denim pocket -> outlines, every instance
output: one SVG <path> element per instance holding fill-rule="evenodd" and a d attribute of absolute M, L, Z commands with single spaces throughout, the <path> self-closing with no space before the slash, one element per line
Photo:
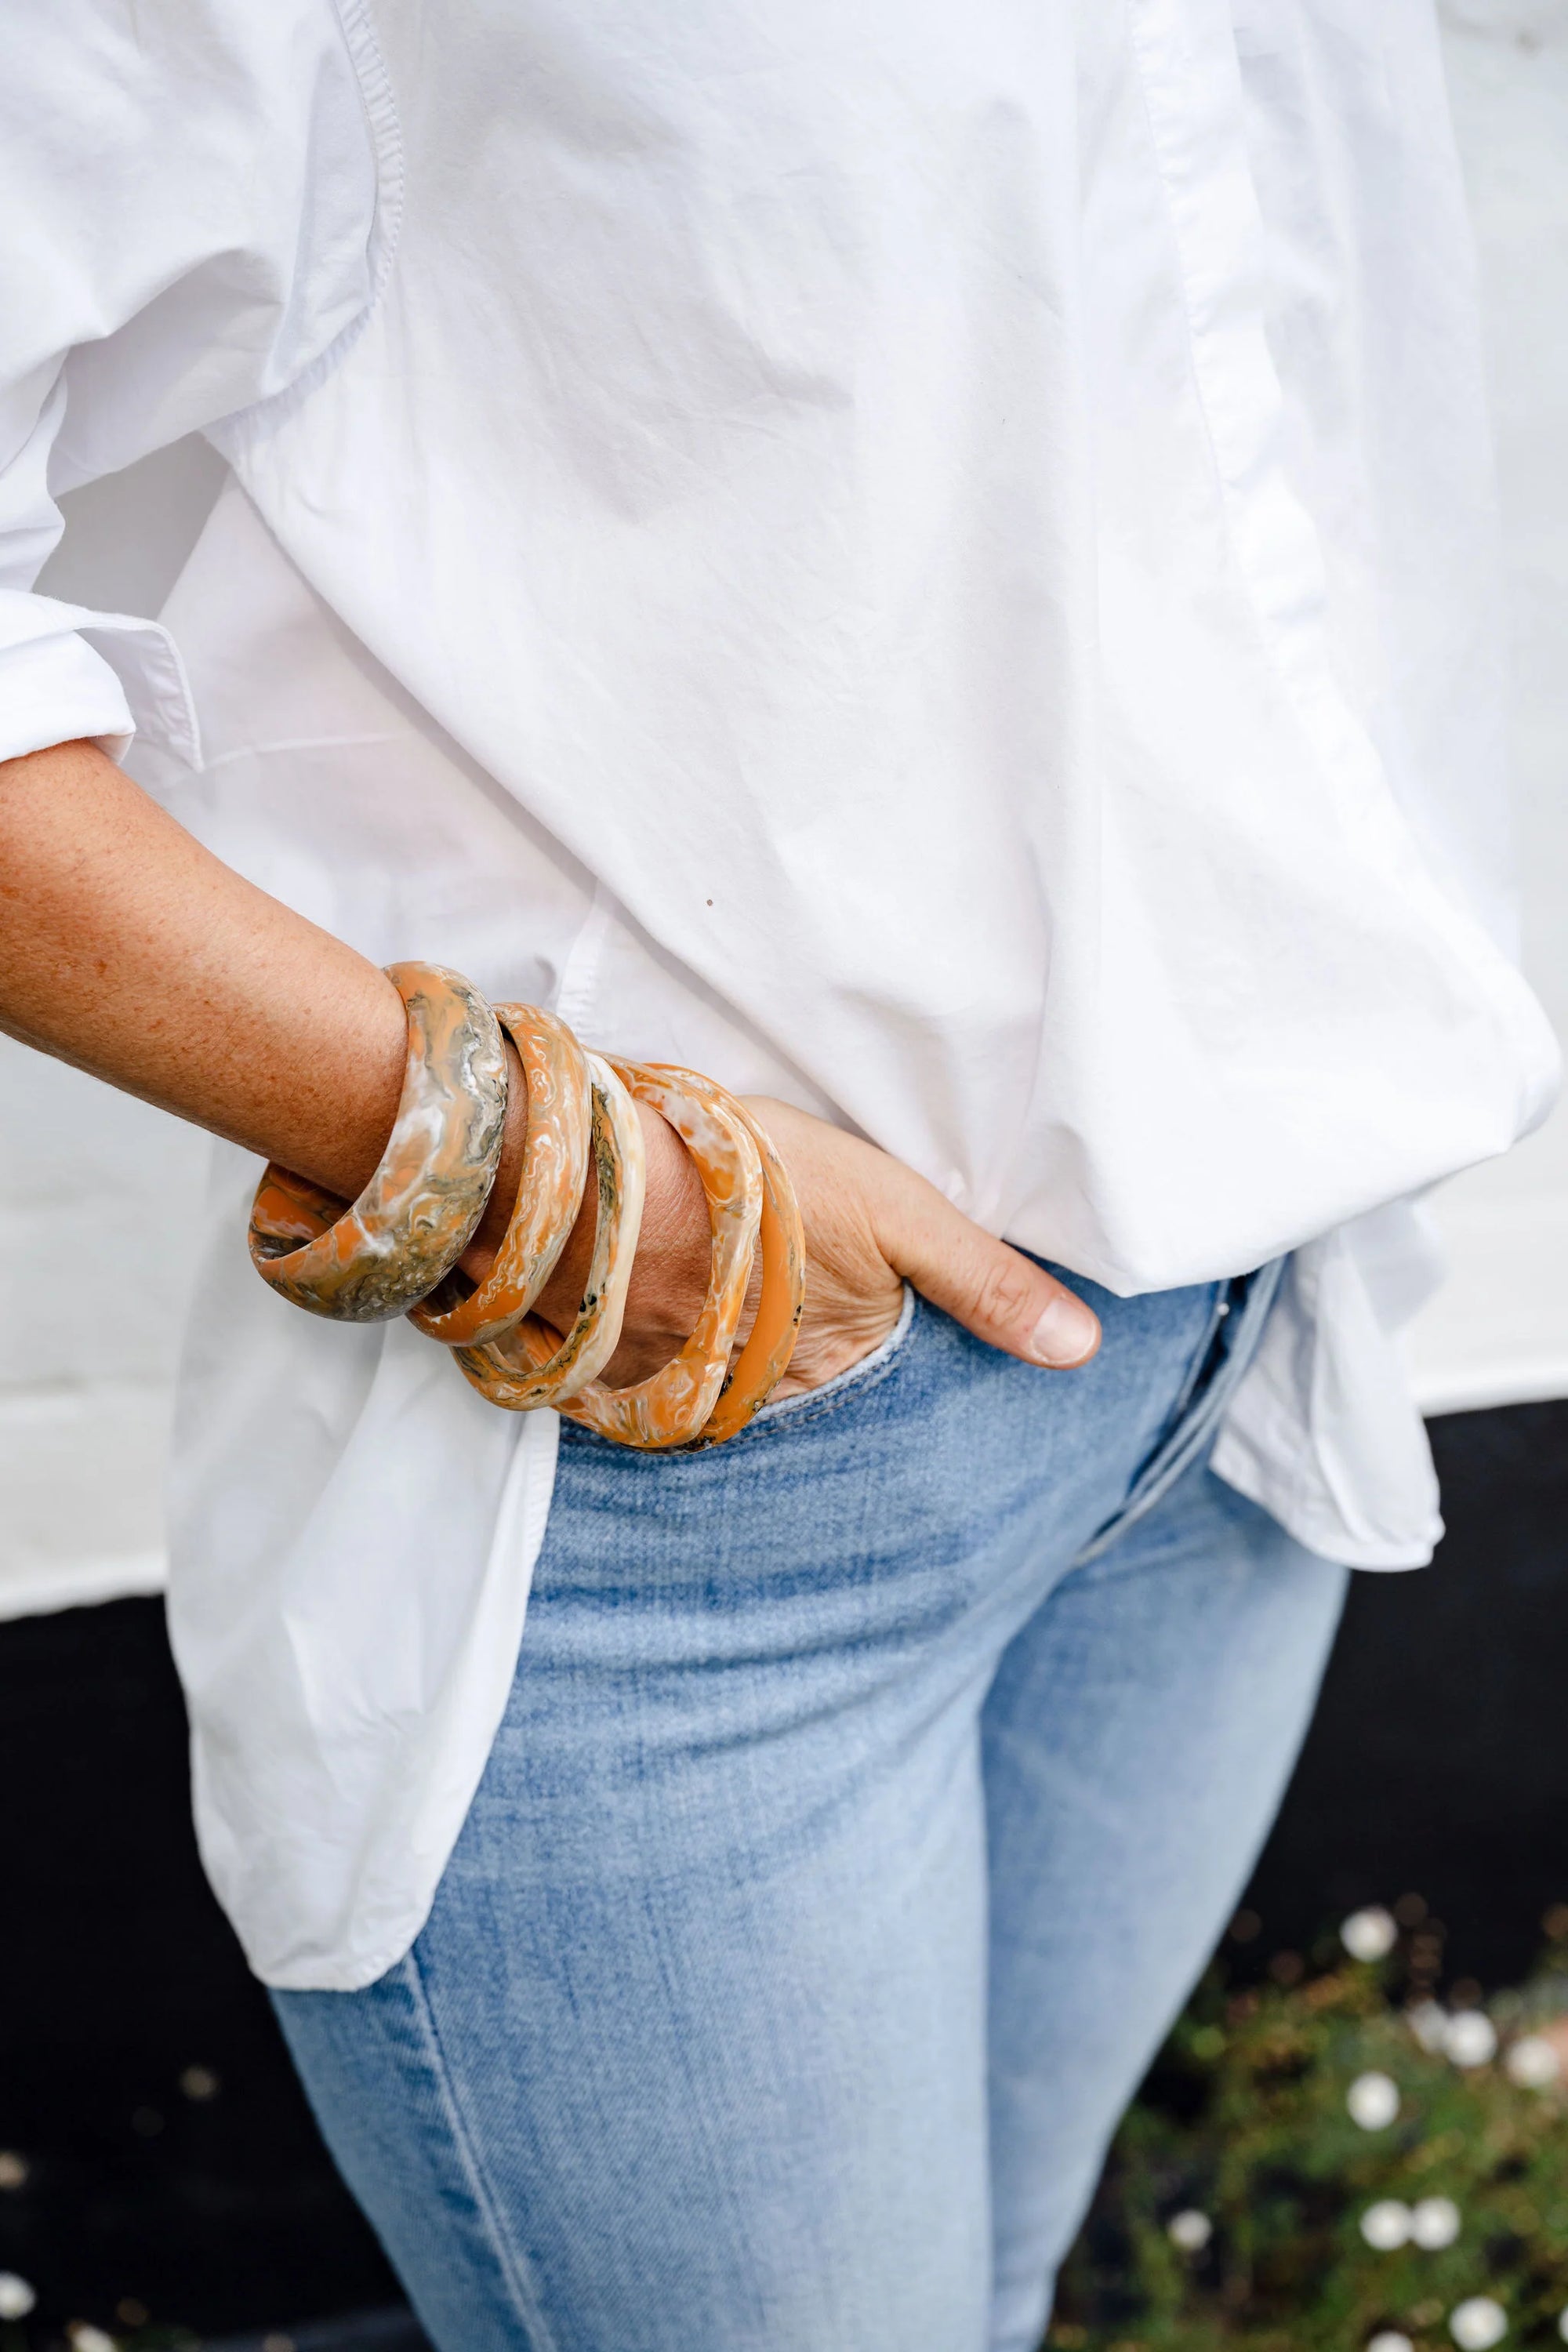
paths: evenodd
<path fill-rule="evenodd" d="M 920 1300 L 911 1286 L 905 1283 L 901 1312 L 893 1331 L 877 1348 L 841 1372 L 816 1387 L 765 1404 L 728 1445 L 731 1447 L 754 1433 L 798 1424 L 836 1411 L 855 1401 L 893 1372 L 914 1330 L 920 1313 Z"/>

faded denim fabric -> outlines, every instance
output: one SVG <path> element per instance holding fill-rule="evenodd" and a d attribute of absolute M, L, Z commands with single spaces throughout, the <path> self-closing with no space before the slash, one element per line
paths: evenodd
<path fill-rule="evenodd" d="M 1050 2284 L 1123 2105 L 1237 1895 L 1296 1755 L 1342 1603 L 1343 1570 L 1307 1552 L 1205 1466 L 1216 1417 L 1257 1340 L 1279 1272 L 1121 1301 L 1080 1283 L 1105 1323 L 1102 1353 L 1084 1372 L 1046 1374 L 994 1352 L 912 1297 L 890 1342 L 837 1382 L 770 1408 L 746 1433 L 710 1454 L 637 1455 L 568 1426 L 510 1706 L 426 1925 L 405 1959 L 364 1991 L 277 1993 L 277 2010 L 333 2150 L 444 2352 L 1030 2352 L 1046 2321 Z"/>

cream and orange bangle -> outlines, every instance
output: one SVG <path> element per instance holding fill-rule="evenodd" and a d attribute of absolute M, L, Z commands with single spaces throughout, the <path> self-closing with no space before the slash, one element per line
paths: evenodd
<path fill-rule="evenodd" d="M 549 1279 L 576 1218 L 587 1170 L 592 1118 L 589 1080 L 583 1055 L 567 1026 L 537 1007 L 504 1003 L 491 1008 L 518 1051 L 527 1093 L 524 1154 L 516 1202 L 497 1257 L 484 1282 L 468 1297 L 445 1302 L 446 1281 L 410 1311 L 410 1318 L 424 1334 L 448 1346 L 476 1346 L 500 1339 L 525 1315 Z"/>
<path fill-rule="evenodd" d="M 526 1411 L 547 1405 L 564 1407 L 567 1400 L 597 1378 L 617 1347 L 640 1225 L 645 1176 L 642 1130 L 631 1098 L 615 1071 L 597 1055 L 585 1055 L 593 1097 L 593 1149 L 597 1187 L 595 1239 L 584 1295 L 573 1329 L 559 1340 L 530 1315 L 502 1341 L 491 1346 L 455 1349 L 455 1359 L 467 1379 L 487 1401 L 506 1410 Z M 574 1202 L 566 1222 L 569 1232 L 578 1211 Z"/>
<path fill-rule="evenodd" d="M 403 1098 L 382 1163 L 351 1208 L 275 1165 L 266 1170 L 252 1206 L 250 1252 L 261 1276 L 292 1303 L 339 1320 L 372 1321 L 406 1313 L 423 1333 L 448 1348 L 464 1376 L 487 1402 L 514 1412 L 552 1406 L 614 1441 L 644 1450 L 716 1444 L 742 1429 L 771 1394 L 788 1365 L 805 1297 L 801 1222 L 786 1170 L 756 1118 L 711 1079 L 676 1066 L 613 1061 L 583 1050 L 566 1024 L 542 1009 L 509 1003 L 490 1008 L 461 976 L 435 966 L 408 964 L 388 968 L 408 1010 L 409 1039 Z M 686 1343 L 658 1372 L 626 1390 L 609 1389 L 599 1377 L 617 1347 L 641 1221 L 645 1159 L 637 1100 L 657 1110 L 683 1139 L 703 1184 L 711 1226 L 710 1276 L 700 1318 Z M 468 1290 L 454 1269 L 483 1214 L 500 1160 L 507 1093 L 503 1028 L 516 1047 L 527 1092 L 521 1177 L 506 1234 L 486 1280 Z M 571 1330 L 560 1337 L 531 1313 L 575 1224 L 591 1167 L 596 1195 L 595 1235 L 583 1299 Z M 750 1334 L 731 1363 L 758 1248 L 762 1255 L 761 1296 Z"/>
<path fill-rule="evenodd" d="M 320 1188 L 269 1163 L 254 1197 L 249 1234 L 251 1258 L 262 1278 L 297 1307 L 332 1319 L 364 1322 L 387 1319 L 414 1307 L 446 1277 L 480 1223 L 499 1166 L 507 1106 L 506 1062 L 499 1025 L 489 1007 L 468 981 L 443 967 L 410 962 L 388 967 L 388 975 L 405 1002 L 408 1028 L 405 1076 L 397 1114 L 381 1161 L 360 1197 L 347 1210 Z"/>

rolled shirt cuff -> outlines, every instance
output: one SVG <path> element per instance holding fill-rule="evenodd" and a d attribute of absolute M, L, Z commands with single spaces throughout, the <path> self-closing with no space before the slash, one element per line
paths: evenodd
<path fill-rule="evenodd" d="M 118 761 L 138 732 L 167 747 L 194 768 L 201 765 L 199 737 L 192 699 L 177 649 L 162 625 L 141 617 L 99 612 L 17 590 L 0 591 L 0 760 L 10 759 L 67 740 L 93 740 Z"/>

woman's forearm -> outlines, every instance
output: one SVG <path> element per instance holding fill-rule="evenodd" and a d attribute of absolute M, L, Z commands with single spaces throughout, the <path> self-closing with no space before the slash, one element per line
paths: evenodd
<path fill-rule="evenodd" d="M 223 865 L 92 745 L 77 741 L 0 764 L 0 1026 L 19 1039 L 353 1199 L 374 1172 L 395 1118 L 405 1058 L 406 1014 L 395 989 L 375 964 Z M 500 1237 L 515 1189 L 523 1121 L 512 1116 L 492 1205 L 466 1260 L 482 1269 Z"/>
<path fill-rule="evenodd" d="M 396 1112 L 405 1059 L 405 1017 L 397 992 L 375 965 L 222 865 L 90 744 L 74 742 L 0 765 L 0 1024 L 19 1038 L 353 1198 L 374 1171 Z"/>

